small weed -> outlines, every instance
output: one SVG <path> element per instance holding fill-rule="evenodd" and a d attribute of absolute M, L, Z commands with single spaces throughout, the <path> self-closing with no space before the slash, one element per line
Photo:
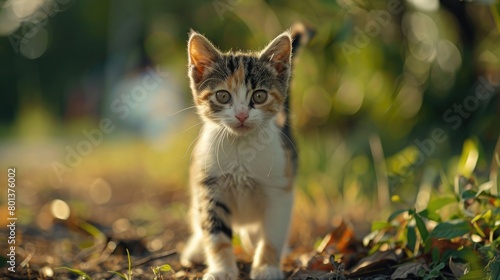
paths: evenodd
<path fill-rule="evenodd" d="M 500 196 L 496 193 L 497 186 L 495 180 L 488 178 L 465 177 L 459 175 L 454 182 L 447 185 L 447 180 L 442 179 L 443 188 L 431 198 L 423 210 L 418 211 L 414 208 L 399 210 L 390 215 L 387 221 L 377 221 L 372 224 L 372 234 L 368 235 L 365 242 L 371 242 L 373 246 L 372 253 L 378 250 L 383 244 L 387 244 L 394 248 L 402 248 L 407 256 L 413 258 L 423 258 L 431 261 L 429 268 L 420 270 L 417 276 L 421 279 L 429 280 L 434 279 L 446 279 L 443 270 L 451 259 L 466 263 L 470 268 L 453 271 L 455 277 L 462 279 L 473 279 L 479 275 L 481 279 L 499 279 L 500 269 L 500 235 Z M 471 175 L 475 173 L 471 169 L 464 173 Z M 465 147 L 463 154 L 467 154 Z M 478 147 L 472 147 L 475 151 Z M 483 184 L 477 184 L 480 180 Z"/>
<path fill-rule="evenodd" d="M 132 266 L 130 254 L 128 249 L 126 249 L 128 262 L 128 274 L 126 275 L 120 272 L 114 271 L 109 271 L 107 272 L 112 273 L 120 277 L 121 279 L 126 280 L 132 280 Z"/>
<path fill-rule="evenodd" d="M 61 269 L 69 271 L 76 274 L 80 276 L 81 280 L 93 280 L 89 275 L 82 271 L 77 269 L 67 268 L 69 267 L 59 267 L 54 269 Z"/>
<path fill-rule="evenodd" d="M 132 266 L 131 257 L 128 249 L 126 249 L 128 262 L 128 273 L 126 274 L 120 272 L 114 271 L 108 271 L 108 272 L 118 276 L 119 277 L 124 280 L 132 280 Z M 82 271 L 77 269 L 74 269 L 66 267 L 59 267 L 55 269 L 62 269 L 67 270 L 80 276 L 81 280 L 93 280 L 89 275 Z M 165 270 L 160 270 L 163 271 Z"/>
<path fill-rule="evenodd" d="M 163 280 L 163 275 L 162 277 L 161 272 L 166 272 L 173 271 L 170 265 L 168 264 L 164 264 L 164 265 L 153 267 L 151 267 L 152 270 L 154 274 L 154 280 Z"/>

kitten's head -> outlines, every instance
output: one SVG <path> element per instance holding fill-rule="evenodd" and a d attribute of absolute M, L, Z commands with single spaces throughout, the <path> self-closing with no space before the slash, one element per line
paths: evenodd
<path fill-rule="evenodd" d="M 275 38 L 265 49 L 258 53 L 236 53 L 232 52 L 222 53 L 203 36 L 192 30 L 188 44 L 189 66 L 188 72 L 191 82 L 191 87 L 198 112 L 205 121 L 209 121 L 225 127 L 235 135 L 244 135 L 249 132 L 266 126 L 272 122 L 276 116 L 281 113 L 287 94 L 291 72 L 291 58 L 292 44 L 290 35 L 287 31 Z"/>

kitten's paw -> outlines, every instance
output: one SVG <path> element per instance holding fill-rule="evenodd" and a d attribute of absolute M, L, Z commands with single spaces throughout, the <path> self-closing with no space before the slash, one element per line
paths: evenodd
<path fill-rule="evenodd" d="M 238 271 L 209 271 L 203 276 L 203 280 L 237 280 L 238 278 Z"/>
<path fill-rule="evenodd" d="M 266 265 L 252 268 L 251 273 L 250 275 L 251 279 L 271 279 L 275 280 L 284 279 L 284 275 L 280 268 L 275 266 L 271 266 Z"/>
<path fill-rule="evenodd" d="M 184 267 L 192 267 L 196 265 L 200 265 L 204 263 L 204 259 L 201 257 L 197 257 L 181 255 L 180 260 L 181 265 Z"/>
<path fill-rule="evenodd" d="M 204 264 L 205 259 L 204 250 L 203 252 L 202 246 L 199 245 L 200 241 L 197 239 L 192 237 L 188 243 L 188 244 L 181 254 L 180 259 L 181 265 L 185 267 L 190 267 L 194 265 Z"/>
<path fill-rule="evenodd" d="M 180 261 L 181 265 L 185 267 L 191 267 L 195 265 L 199 265 L 203 264 L 205 260 L 204 257 L 203 252 L 194 252 L 190 251 L 186 252 L 186 251 L 181 254 Z"/>

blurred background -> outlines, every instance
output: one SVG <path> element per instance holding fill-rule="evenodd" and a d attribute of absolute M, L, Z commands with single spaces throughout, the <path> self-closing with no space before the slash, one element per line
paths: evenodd
<path fill-rule="evenodd" d="M 110 234 L 124 234 L 143 241 L 149 253 L 176 247 L 186 236 L 188 167 L 193 144 L 201 126 L 193 108 L 186 72 L 188 31 L 192 28 L 205 35 L 223 50 L 255 50 L 263 48 L 272 38 L 295 23 L 301 21 L 315 31 L 315 36 L 297 55 L 292 84 L 291 105 L 292 123 L 300 155 L 292 243 L 310 247 L 342 218 L 353 223 L 359 235 L 368 233 L 372 219 L 384 219 L 397 208 L 423 207 L 431 196 L 453 191 L 456 176 L 474 177 L 479 183 L 498 179 L 499 152 L 500 114 L 500 5 L 493 1 L 414 0 L 264 1 L 229 0 L 197 1 L 2 0 L 0 4 L 0 181 L 6 182 L 8 167 L 16 167 L 19 234 L 57 238 L 60 220 L 83 220 Z M 1 194 L 0 224 L 6 222 L 5 192 Z"/>

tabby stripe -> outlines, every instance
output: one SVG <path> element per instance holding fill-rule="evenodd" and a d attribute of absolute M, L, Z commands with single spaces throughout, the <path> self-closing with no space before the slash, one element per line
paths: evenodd
<path fill-rule="evenodd" d="M 245 61 L 245 82 L 248 87 L 249 84 L 252 90 L 256 88 L 256 82 L 252 74 L 252 71 L 254 66 L 254 62 L 255 58 L 251 57 L 244 57 Z"/>
<path fill-rule="evenodd" d="M 251 99 L 249 104 L 250 108 L 255 109 L 255 104 L 253 100 Z"/>
<path fill-rule="evenodd" d="M 274 99 L 276 99 L 276 101 L 280 103 L 283 102 L 283 98 L 284 100 L 283 96 L 278 93 L 274 91 L 270 91 L 269 93 L 272 97 L 273 96 Z"/>
<path fill-rule="evenodd" d="M 216 113 L 222 111 L 223 107 L 223 106 L 218 105 L 214 103 L 214 102 L 210 100 L 209 102 L 211 111 L 214 113 Z"/>
<path fill-rule="evenodd" d="M 213 210 L 209 210 L 208 214 L 209 214 L 208 220 L 203 227 L 203 229 L 207 231 L 211 234 L 223 233 L 224 234 L 230 239 L 232 239 L 233 234 L 232 229 L 225 224 L 216 214 Z"/>
<path fill-rule="evenodd" d="M 219 201 L 217 201 L 212 199 L 213 204 L 218 207 L 219 207 L 227 213 L 225 214 L 231 214 L 231 212 L 227 205 Z"/>
<path fill-rule="evenodd" d="M 200 181 L 201 185 L 207 186 L 211 186 L 216 185 L 217 181 L 218 178 L 214 176 L 209 176 L 205 177 L 201 182 Z"/>
<path fill-rule="evenodd" d="M 236 68 L 235 60 L 235 56 L 231 55 L 228 57 L 227 58 L 227 66 L 230 72 L 230 74 L 234 73 L 234 72 Z"/>

